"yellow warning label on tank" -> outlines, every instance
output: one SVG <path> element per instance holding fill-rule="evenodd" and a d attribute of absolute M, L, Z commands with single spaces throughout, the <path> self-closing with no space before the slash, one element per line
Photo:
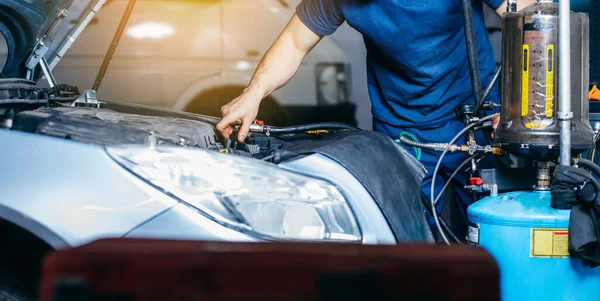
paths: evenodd
<path fill-rule="evenodd" d="M 522 64 L 522 116 L 527 116 L 529 109 L 529 70 L 529 60 L 530 56 L 529 49 L 529 45 L 523 43 Z"/>
<path fill-rule="evenodd" d="M 531 256 L 536 257 L 549 257 L 560 258 L 569 257 L 568 244 L 568 229 L 533 228 L 531 232 Z"/>

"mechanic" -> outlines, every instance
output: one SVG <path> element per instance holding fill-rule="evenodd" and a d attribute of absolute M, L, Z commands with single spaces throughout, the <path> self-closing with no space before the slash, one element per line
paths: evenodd
<path fill-rule="evenodd" d="M 461 4 L 458 0 L 304 0 L 296 7 L 296 13 L 276 41 L 262 59 L 249 85 L 240 96 L 222 108 L 223 119 L 216 128 L 228 139 L 236 122 L 241 123 L 238 139 L 242 143 L 248 134 L 249 126 L 256 118 L 261 100 L 290 80 L 306 55 L 323 37 L 332 34 L 345 21 L 363 35 L 367 51 L 368 87 L 372 105 L 373 129 L 394 138 L 404 131 L 413 134 L 420 142 L 448 142 L 465 126 L 456 118 L 455 109 L 461 104 L 473 101 L 468 64 Z M 495 70 L 495 59 L 484 22 L 483 3 L 494 9 L 501 17 L 506 10 L 506 0 L 474 0 L 472 5 L 478 57 L 482 83 L 485 88 L 491 81 Z M 467 156 L 461 153 L 446 156 L 442 164 L 443 169 L 436 179 L 436 195 L 450 175 Z M 441 153 L 422 150 L 421 162 L 429 171 L 423 182 L 423 191 L 429 196 L 433 169 Z M 467 175 L 456 177 L 453 188 L 465 221 L 467 206 L 472 203 L 472 198 L 463 188 Z M 496 86 L 487 99 L 499 104 L 499 93 Z M 531 4 L 536 0 L 519 0 L 519 10 Z M 442 211 L 443 197 L 437 204 L 438 213 Z M 413 154 L 413 149 L 406 147 Z"/>

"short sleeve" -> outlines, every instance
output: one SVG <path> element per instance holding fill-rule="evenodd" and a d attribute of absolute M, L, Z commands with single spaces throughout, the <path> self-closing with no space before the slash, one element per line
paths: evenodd
<path fill-rule="evenodd" d="M 503 0 L 484 0 L 485 3 L 491 8 L 495 10 L 496 9 L 505 1 Z"/>
<path fill-rule="evenodd" d="M 342 25 L 345 20 L 339 2 L 341 0 L 304 0 L 296 7 L 296 12 L 299 18 L 309 29 L 317 34 L 324 36 L 334 33 L 339 26 Z"/>

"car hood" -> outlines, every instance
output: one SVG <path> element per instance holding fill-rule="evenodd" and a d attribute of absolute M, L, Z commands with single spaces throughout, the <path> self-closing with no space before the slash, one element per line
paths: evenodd
<path fill-rule="evenodd" d="M 2 77 L 25 78 L 28 68 L 34 68 L 36 63 L 43 55 L 49 63 L 51 67 L 55 66 L 86 25 L 90 22 L 95 14 L 107 0 L 0 0 L 0 32 L 4 35 L 7 46 L 7 60 L 1 73 Z M 41 72 L 36 72 L 38 78 Z M 36 79 L 35 75 L 29 79 Z"/>

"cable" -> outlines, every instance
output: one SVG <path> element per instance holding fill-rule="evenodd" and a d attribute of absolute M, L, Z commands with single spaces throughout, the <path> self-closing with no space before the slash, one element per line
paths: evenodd
<path fill-rule="evenodd" d="M 480 154 L 474 154 L 462 162 L 455 170 L 451 176 L 447 179 L 445 184 L 437 195 L 432 203 L 434 207 L 431 208 L 436 208 L 435 206 L 445 191 L 449 186 L 454 178 L 462 168 L 472 160 L 480 156 Z M 450 231 L 449 233 L 452 238 L 460 244 L 460 241 L 454 234 L 451 230 L 447 229 L 449 227 L 445 223 L 444 219 L 439 215 L 441 225 L 447 233 Z M 480 159 L 482 159 L 488 155 L 484 154 Z M 432 205 L 429 204 L 428 208 Z M 437 213 L 437 209 L 436 210 Z"/>
<path fill-rule="evenodd" d="M 477 105 L 475 109 L 475 115 L 477 115 L 481 109 L 481 108 L 496 84 L 502 71 L 502 66 L 500 66 L 496 71 L 496 72 L 493 77 L 492 80 L 486 88 L 480 102 Z"/>
<path fill-rule="evenodd" d="M 464 166 L 472 160 L 479 156 L 481 154 L 475 154 L 471 156 L 470 156 L 457 167 L 451 176 L 447 179 L 445 184 L 441 190 L 435 198 L 433 202 L 434 205 L 436 205 L 439 199 L 450 184 L 453 179 Z"/>
<path fill-rule="evenodd" d="M 595 146 L 588 152 L 587 159 L 588 160 L 589 160 L 593 161 L 595 157 L 596 148 Z"/>
<path fill-rule="evenodd" d="M 445 155 L 449 149 L 451 145 L 455 143 L 458 138 L 466 132 L 477 125 L 477 124 L 487 120 L 489 120 L 496 116 L 500 115 L 498 113 L 481 118 L 478 123 L 473 123 L 467 126 L 462 130 L 449 142 L 447 147 L 444 150 L 439 158 L 433 173 L 431 188 L 431 192 L 430 196 L 435 196 L 435 179 L 437 175 L 440 165 Z M 447 238 L 441 229 L 441 227 L 438 219 L 437 210 L 433 210 L 434 219 L 442 237 L 447 245 L 449 242 Z M 434 199 L 431 198 L 432 203 L 432 207 L 436 208 L 434 202 L 433 204 Z"/>
<path fill-rule="evenodd" d="M 593 162 L 595 158 L 595 156 L 597 145 L 600 141 L 600 133 L 596 134 L 595 133 L 594 141 L 594 145 L 593 147 L 589 152 L 587 156 L 587 159 Z"/>
<path fill-rule="evenodd" d="M 454 233 L 443 218 L 443 217 L 440 216 L 440 221 L 441 225 L 444 230 L 453 240 L 459 244 L 463 244 L 460 240 Z M 432 211 L 431 204 L 429 200 L 429 199 L 425 193 L 421 191 L 421 200 L 423 205 L 427 211 L 432 215 Z"/>
<path fill-rule="evenodd" d="M 282 127 L 269 127 L 265 126 L 263 131 L 266 132 L 268 131 L 271 134 L 280 134 L 301 133 L 309 131 L 320 130 L 342 130 L 361 131 L 361 129 L 347 124 L 342 123 L 326 122 L 318 123 L 302 125 Z"/>

